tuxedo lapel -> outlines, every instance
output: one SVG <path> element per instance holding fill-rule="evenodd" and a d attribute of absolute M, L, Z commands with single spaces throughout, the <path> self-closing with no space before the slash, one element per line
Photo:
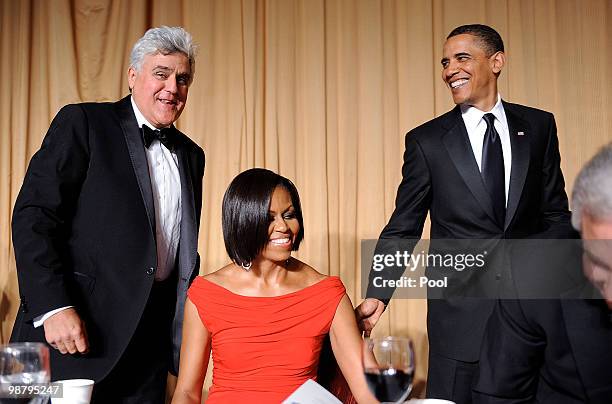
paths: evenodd
<path fill-rule="evenodd" d="M 178 261 L 179 281 L 177 285 L 177 300 L 176 304 L 172 330 L 173 357 L 172 366 L 173 373 L 178 371 L 180 348 L 182 337 L 182 328 L 184 308 L 187 290 L 192 273 L 196 265 L 198 225 L 196 219 L 194 193 L 189 155 L 184 145 L 181 141 L 177 146 L 176 152 L 179 164 L 179 171 L 181 186 L 181 221 L 180 238 L 178 254 Z"/>
<path fill-rule="evenodd" d="M 515 214 L 522 194 L 529 166 L 530 151 L 529 142 L 529 138 L 531 129 L 529 124 L 518 115 L 513 110 L 507 103 L 503 102 L 503 104 L 507 120 L 512 154 L 511 171 L 504 229 L 507 229 Z"/>
<path fill-rule="evenodd" d="M 126 142 L 130 157 L 141 193 L 150 224 L 151 234 L 156 235 L 155 214 L 153 196 L 147 160 L 144 149 L 144 145 L 140 129 L 138 126 L 131 104 L 130 95 L 117 102 L 115 105 L 119 119 Z"/>
<path fill-rule="evenodd" d="M 612 361 L 612 323 L 610 317 L 610 313 L 603 300 L 599 299 L 583 300 L 577 300 L 563 299 L 561 303 L 567 334 L 579 376 L 585 389 L 586 396 L 594 402 L 603 402 L 598 400 L 609 394 L 611 389 L 610 384 L 611 379 L 608 368 Z"/>
<path fill-rule="evenodd" d="M 190 278 L 195 262 L 197 251 L 197 227 L 195 211 L 194 193 L 191 175 L 191 169 L 187 152 L 184 147 L 178 147 L 176 151 L 179 163 L 179 171 L 181 186 L 181 223 L 179 253 L 178 251 L 180 276 L 184 281 Z"/>
<path fill-rule="evenodd" d="M 473 153 L 466 128 L 458 106 L 452 112 L 451 116 L 443 125 L 448 131 L 443 135 L 442 140 L 456 169 L 459 173 L 466 184 L 483 209 L 493 222 L 497 222 L 494 215 L 492 200 L 485 188 L 482 177 Z"/>

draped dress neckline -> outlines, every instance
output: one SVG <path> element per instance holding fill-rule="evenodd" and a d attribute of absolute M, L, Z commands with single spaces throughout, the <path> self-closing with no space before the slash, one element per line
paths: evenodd
<path fill-rule="evenodd" d="M 276 296 L 249 296 L 237 294 L 200 276 L 195 279 L 188 292 L 189 299 L 193 302 L 204 325 L 210 334 L 213 366 L 213 381 L 206 404 L 243 402 L 256 403 L 280 403 L 308 379 L 316 380 L 320 354 L 324 338 L 328 334 L 338 306 L 345 294 L 345 288 L 338 277 L 330 276 L 299 290 Z"/>

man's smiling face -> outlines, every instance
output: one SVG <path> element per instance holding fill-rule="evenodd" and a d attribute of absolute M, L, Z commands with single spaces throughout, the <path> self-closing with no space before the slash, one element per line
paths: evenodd
<path fill-rule="evenodd" d="M 176 53 L 165 55 L 159 53 L 152 55 L 145 55 L 139 71 L 130 66 L 128 70 L 128 80 L 134 100 L 139 110 L 148 121 L 157 128 L 167 127 L 178 119 L 185 105 L 191 80 L 191 70 L 187 56 L 181 53 Z"/>
<path fill-rule="evenodd" d="M 491 55 L 487 55 L 487 50 L 484 45 L 476 36 L 469 34 L 461 34 L 449 38 L 444 45 L 442 62 L 442 78 L 450 88 L 455 104 L 475 107 L 483 111 L 488 111 L 494 106 L 497 100 L 497 75 L 501 72 L 505 59 L 503 52 L 496 52 Z"/>

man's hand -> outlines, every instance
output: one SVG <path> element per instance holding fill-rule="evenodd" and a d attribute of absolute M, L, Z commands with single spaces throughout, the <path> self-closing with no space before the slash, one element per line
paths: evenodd
<path fill-rule="evenodd" d="M 364 337 L 369 337 L 372 330 L 378 321 L 384 310 L 384 305 L 382 301 L 372 298 L 367 298 L 355 308 L 355 313 L 360 330 L 364 333 Z"/>
<path fill-rule="evenodd" d="M 73 354 L 78 352 L 83 354 L 88 352 L 89 346 L 85 325 L 74 308 L 68 308 L 57 313 L 45 320 L 43 324 L 46 340 L 53 348 L 58 349 L 60 353 L 64 354 L 68 353 Z"/>

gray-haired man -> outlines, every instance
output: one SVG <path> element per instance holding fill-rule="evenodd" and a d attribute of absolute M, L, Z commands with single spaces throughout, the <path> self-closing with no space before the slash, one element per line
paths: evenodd
<path fill-rule="evenodd" d="M 194 71 L 195 48 L 190 35 L 181 28 L 162 27 L 148 30 L 132 49 L 128 78 L 131 95 L 115 103 L 85 103 L 65 106 L 53 120 L 40 149 L 32 158 L 13 214 L 13 236 L 21 299 L 21 304 L 11 340 L 47 342 L 52 348 L 52 379 L 89 378 L 96 380 L 93 402 L 163 403 L 167 372 L 177 368 L 183 304 L 187 287 L 198 271 L 197 239 L 200 213 L 204 155 L 202 149 L 173 126 L 184 108 Z"/>

